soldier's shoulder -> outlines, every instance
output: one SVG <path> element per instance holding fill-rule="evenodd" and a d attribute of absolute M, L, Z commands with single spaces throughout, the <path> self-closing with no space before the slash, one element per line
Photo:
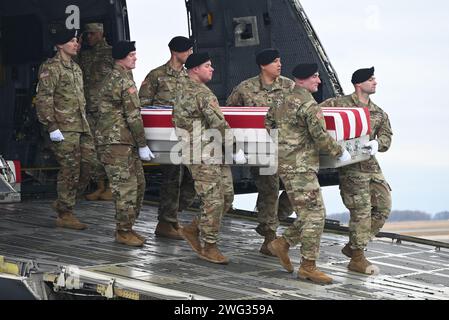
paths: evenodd
<path fill-rule="evenodd" d="M 100 47 L 98 51 L 99 53 L 99 54 L 107 56 L 111 56 L 112 58 L 112 47 L 108 45 L 107 45 Z"/>
<path fill-rule="evenodd" d="M 58 67 L 61 63 L 60 58 L 59 60 L 56 56 L 54 57 L 48 58 L 42 63 L 41 67 Z"/>
<path fill-rule="evenodd" d="M 305 90 L 293 90 L 286 98 L 288 102 L 294 104 L 298 106 L 301 106 L 301 109 L 306 111 L 310 108 L 317 106 L 317 102 L 316 101 L 313 97 L 311 93 Z"/>
<path fill-rule="evenodd" d="M 280 76 L 279 78 L 280 78 L 281 83 L 283 87 L 293 87 L 295 83 L 294 81 L 289 78 L 284 76 Z"/>
<path fill-rule="evenodd" d="M 381 113 L 385 113 L 386 115 L 386 112 L 380 107 L 371 100 L 371 107 L 376 111 Z"/>
<path fill-rule="evenodd" d="M 248 89 L 253 88 L 257 86 L 260 86 L 260 81 L 258 76 L 250 78 L 243 80 L 243 81 L 237 85 L 236 90 L 243 91 Z"/>
<path fill-rule="evenodd" d="M 153 69 L 147 74 L 146 79 L 156 79 L 160 77 L 165 75 L 166 73 L 166 69 L 165 65 L 162 65 L 158 67 L 154 69 Z"/>
<path fill-rule="evenodd" d="M 49 58 L 41 64 L 40 69 L 39 69 L 41 73 L 43 72 L 47 74 L 47 73 L 51 75 L 52 74 L 58 73 L 61 67 L 61 63 L 60 60 L 53 57 L 54 58 Z"/>

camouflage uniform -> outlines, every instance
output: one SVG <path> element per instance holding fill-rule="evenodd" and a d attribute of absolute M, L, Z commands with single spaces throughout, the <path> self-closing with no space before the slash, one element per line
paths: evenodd
<path fill-rule="evenodd" d="M 178 223 L 177 213 L 188 207 L 193 202 L 195 195 L 192 178 L 186 169 L 182 166 L 168 165 L 161 165 L 161 169 L 164 181 L 160 189 L 160 201 L 158 211 L 158 220 L 173 223 Z M 153 70 L 147 75 L 140 88 L 139 95 L 142 107 L 154 105 L 157 106 L 174 106 L 183 87 L 183 83 L 189 78 L 184 68 L 180 71 L 176 71 L 170 65 L 168 61 L 167 63 Z"/>
<path fill-rule="evenodd" d="M 255 106 L 278 107 L 283 103 L 284 96 L 290 92 L 294 86 L 294 81 L 282 76 L 278 77 L 272 85 L 264 85 L 259 74 L 259 76 L 248 79 L 239 84 L 231 93 L 226 102 L 227 106 Z M 277 217 L 279 186 L 279 174 L 269 175 L 260 175 L 259 171 L 260 167 L 251 167 L 250 171 L 255 181 L 256 186 L 259 193 L 257 201 L 258 217 L 259 226 L 255 229 L 260 235 L 265 236 L 268 231 L 276 231 L 279 225 L 279 221 Z"/>
<path fill-rule="evenodd" d="M 44 125 L 49 132 L 59 129 L 64 136 L 64 140 L 60 142 L 52 142 L 51 147 L 60 166 L 57 184 L 58 199 L 56 203 L 56 209 L 60 212 L 71 212 L 76 202 L 77 190 L 83 191 L 88 183 L 80 183 L 80 176 L 90 176 L 91 169 L 95 159 L 95 148 L 93 138 L 86 117 L 82 72 L 79 66 L 73 61 L 64 61 L 58 52 L 55 57 L 49 59 L 40 66 L 39 73 L 39 81 L 36 99 L 36 108 L 39 121 Z"/>
<path fill-rule="evenodd" d="M 325 218 L 325 209 L 317 176 L 319 165 L 319 150 L 324 150 L 334 157 L 340 156 L 343 152 L 343 148 L 336 143 L 326 131 L 323 113 L 309 91 L 300 87 L 295 87 L 290 95 L 286 96 L 284 105 L 277 107 L 271 107 L 267 114 L 265 123 L 267 130 L 278 129 L 279 149 L 278 159 L 279 163 L 279 174 L 292 204 L 298 216 L 292 226 L 285 230 L 283 236 L 292 247 L 301 242 L 301 255 L 308 260 L 317 260 L 319 253 L 320 239 L 323 231 Z"/>
<path fill-rule="evenodd" d="M 194 181 L 194 186 L 201 203 L 201 213 L 200 224 L 201 236 L 204 242 L 213 244 L 217 242 L 219 237 L 219 232 L 222 216 L 232 205 L 234 195 L 231 170 L 228 165 L 214 164 L 192 164 L 191 159 L 183 158 L 188 168 Z M 176 128 L 183 129 L 190 133 L 189 147 L 193 140 L 194 123 L 201 122 L 201 133 L 208 129 L 218 129 L 224 138 L 225 136 L 225 131 L 229 126 L 220 110 L 217 98 L 206 85 L 195 82 L 193 80 L 187 79 L 180 98 L 179 103 L 175 105 L 173 113 L 173 120 Z M 202 152 L 208 141 L 201 141 Z M 192 156 L 192 149 L 189 154 Z"/>
<path fill-rule="evenodd" d="M 142 164 L 139 157 L 137 148 L 146 146 L 143 123 L 140 112 L 140 102 L 135 84 L 126 70 L 116 63 L 113 70 L 105 79 L 99 94 L 98 112 L 99 116 L 95 133 L 97 137 L 98 151 L 110 182 L 116 208 L 117 229 L 126 231 L 130 229 L 139 215 L 142 205 L 145 189 L 145 179 Z"/>
<path fill-rule="evenodd" d="M 95 131 L 98 118 L 98 107 L 97 94 L 104 79 L 112 70 L 114 65 L 114 61 L 112 57 L 112 47 L 108 45 L 105 39 L 103 39 L 89 50 L 81 52 L 79 59 L 80 66 L 83 72 L 84 82 L 84 90 L 86 98 L 86 104 L 87 119 L 93 134 Z M 95 180 L 106 180 L 106 173 L 98 158 L 96 157 L 94 177 Z"/>
<path fill-rule="evenodd" d="M 370 239 L 378 233 L 383 226 L 391 211 L 391 190 L 374 155 L 368 160 L 339 168 L 340 180 L 340 192 L 345 205 L 350 211 L 350 220 L 349 224 L 350 234 L 350 241 L 352 249 L 362 249 L 366 247 Z M 392 139 L 392 131 L 388 115 L 380 108 L 371 101 L 366 105 L 360 101 L 355 93 L 351 95 L 328 99 L 319 106 L 326 107 L 366 107 L 370 110 L 371 126 L 370 140 L 376 139 L 379 144 L 379 152 L 386 152 L 390 147 Z"/>

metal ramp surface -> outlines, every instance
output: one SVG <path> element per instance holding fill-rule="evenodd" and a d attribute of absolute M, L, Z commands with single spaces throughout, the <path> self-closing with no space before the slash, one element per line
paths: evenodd
<path fill-rule="evenodd" d="M 299 299 L 341 300 L 366 299 L 370 300 L 391 299 L 449 299 L 449 250 L 443 249 L 436 251 L 433 247 L 406 243 L 398 244 L 382 239 L 375 239 L 368 246 L 367 257 L 381 268 L 381 274 L 377 276 L 366 276 L 350 272 L 345 268 L 349 260 L 339 252 L 347 240 L 347 236 L 325 233 L 322 238 L 319 268 L 333 277 L 334 283 L 325 287 L 296 279 L 296 273 L 290 274 L 284 271 L 276 258 L 263 256 L 258 251 L 263 239 L 254 231 L 257 222 L 229 215 L 223 220 L 220 248 L 230 259 L 230 264 L 225 266 L 212 264 L 198 258 L 185 241 L 156 238 L 153 233 L 157 220 L 157 208 L 146 204 L 134 229 L 148 237 L 144 248 L 132 248 L 114 243 L 113 238 L 115 225 L 113 204 L 108 202 L 80 202 L 76 208 L 77 217 L 90 226 L 86 231 L 77 231 L 54 227 L 56 214 L 51 210 L 51 200 L 35 200 L 20 203 L 0 205 L 0 255 L 10 262 L 19 261 L 30 267 L 21 269 L 29 279 L 31 289 L 43 286 L 37 282 L 53 283 L 61 292 L 75 292 L 80 290 L 86 294 L 95 293 L 111 298 L 122 297 L 133 299 L 167 299 L 276 300 Z M 299 265 L 299 247 L 290 250 L 296 271 Z M 192 212 L 180 213 L 180 219 L 186 223 L 191 220 Z M 48 293 L 34 295 L 39 299 L 48 299 Z"/>

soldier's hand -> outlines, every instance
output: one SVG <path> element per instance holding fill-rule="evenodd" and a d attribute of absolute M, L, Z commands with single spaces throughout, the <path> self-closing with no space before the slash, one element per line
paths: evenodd
<path fill-rule="evenodd" d="M 57 130 L 50 132 L 50 137 L 51 141 L 55 142 L 59 142 L 64 140 L 64 137 L 59 129 L 57 129 Z"/>
<path fill-rule="evenodd" d="M 247 163 L 247 159 L 244 153 L 240 148 L 239 150 L 235 155 L 234 153 L 233 159 L 234 157 L 234 162 L 237 164 L 243 164 Z"/>
<path fill-rule="evenodd" d="M 148 146 L 144 146 L 146 147 L 139 148 L 139 155 L 140 159 L 146 161 L 150 161 L 155 158 L 154 154 L 153 154 Z"/>
<path fill-rule="evenodd" d="M 378 151 L 379 144 L 378 144 L 377 140 L 372 140 L 370 141 L 364 145 L 364 147 L 370 150 L 370 152 L 369 150 L 371 156 L 375 155 Z"/>
<path fill-rule="evenodd" d="M 343 153 L 338 159 L 339 161 L 344 162 L 350 161 L 352 159 L 351 155 L 346 149 L 345 147 Z"/>

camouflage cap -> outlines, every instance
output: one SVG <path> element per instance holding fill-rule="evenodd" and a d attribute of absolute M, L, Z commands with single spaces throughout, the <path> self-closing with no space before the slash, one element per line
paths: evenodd
<path fill-rule="evenodd" d="M 84 30 L 86 32 L 102 32 L 104 31 L 103 24 L 101 23 L 89 23 L 85 25 Z"/>

